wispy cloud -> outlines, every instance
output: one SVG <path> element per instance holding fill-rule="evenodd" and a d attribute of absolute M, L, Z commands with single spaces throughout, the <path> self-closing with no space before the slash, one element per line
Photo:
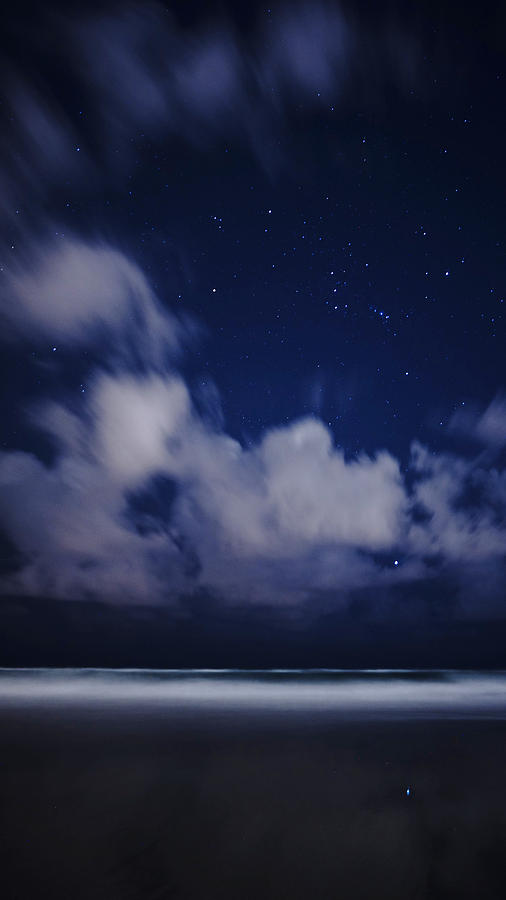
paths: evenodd
<path fill-rule="evenodd" d="M 190 31 L 177 24 L 163 5 L 134 3 L 94 12 L 49 16 L 51 34 L 24 20 L 21 32 L 39 66 L 35 76 L 19 71 L 14 63 L 5 69 L 3 106 L 10 111 L 8 138 L 1 151 L 3 213 L 16 223 L 15 208 L 25 204 L 27 187 L 43 208 L 52 185 L 61 185 L 69 178 L 89 184 L 120 168 L 131 158 L 133 140 L 141 133 L 170 140 L 171 134 L 198 146 L 218 140 L 239 140 L 268 167 L 278 164 L 279 140 L 287 113 L 306 114 L 319 106 L 340 105 L 349 94 L 372 97 L 395 88 L 402 91 L 415 83 L 420 55 L 415 37 L 392 23 L 373 31 L 360 19 L 344 11 L 338 4 L 321 2 L 282 5 L 262 14 L 246 36 L 229 18 L 211 19 Z M 61 71 L 74 86 L 73 97 L 81 97 L 80 107 L 69 103 Z"/>
<path fill-rule="evenodd" d="M 499 393 L 484 411 L 470 407 L 461 408 L 452 415 L 448 426 L 452 432 L 467 438 L 472 441 L 492 450 L 498 450 L 506 445 L 506 397 Z"/>

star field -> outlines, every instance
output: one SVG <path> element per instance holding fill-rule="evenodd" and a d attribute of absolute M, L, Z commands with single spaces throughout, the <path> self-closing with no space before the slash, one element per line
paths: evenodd
<path fill-rule="evenodd" d="M 214 336 L 198 352 L 203 372 L 212 375 L 223 393 L 226 416 L 236 433 L 253 432 L 308 411 L 323 416 L 347 450 L 386 444 L 402 450 L 413 436 L 446 421 L 462 402 L 486 403 L 502 375 L 504 263 L 500 205 L 496 182 L 475 163 L 484 127 L 478 116 L 469 120 L 470 99 L 460 99 L 461 109 L 427 107 L 414 91 L 397 103 L 397 123 L 393 129 L 374 113 L 335 117 L 329 110 L 318 111 L 308 136 L 294 129 L 289 138 L 298 163 L 270 178 L 240 147 L 213 149 L 201 173 L 202 160 L 162 160 L 151 143 L 140 140 L 135 172 L 128 174 L 135 186 L 128 216 L 138 230 L 137 249 L 159 288 L 163 285 L 163 273 L 177 268 L 178 288 L 166 300 L 179 303 L 204 321 Z M 177 183 L 167 187 L 168 166 L 179 166 Z M 168 209 L 177 222 L 178 238 L 165 223 Z M 503 143 L 495 138 L 494 157 Z M 490 74 L 491 88 L 500 91 Z M 152 216 L 143 217 L 148 205 Z"/>

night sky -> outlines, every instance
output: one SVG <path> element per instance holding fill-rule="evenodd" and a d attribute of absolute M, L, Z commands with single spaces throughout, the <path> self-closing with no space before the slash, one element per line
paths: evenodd
<path fill-rule="evenodd" d="M 23 4 L 8 10 L 1 36 L 0 253 L 1 402 L 0 503 L 1 545 L 0 664 L 313 665 L 504 665 L 506 566 L 505 175 L 506 14 L 498 4 L 406 3 L 184 3 Z"/>

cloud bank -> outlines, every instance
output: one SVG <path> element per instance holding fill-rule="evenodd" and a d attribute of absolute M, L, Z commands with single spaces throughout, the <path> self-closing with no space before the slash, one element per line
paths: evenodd
<path fill-rule="evenodd" d="M 219 419 L 201 414 L 176 364 L 185 336 L 184 327 L 162 306 L 136 263 L 114 248 L 69 236 L 58 243 L 46 243 L 5 275 L 1 309 L 10 339 L 47 342 L 49 334 L 68 352 L 97 341 L 97 333 L 106 332 L 101 359 L 90 364 L 86 393 L 31 405 L 26 414 L 31 427 L 46 435 L 54 452 L 50 462 L 22 450 L 0 453 L 0 521 L 5 534 L 20 553 L 21 565 L 1 578 L 3 591 L 73 598 L 94 597 L 129 602 L 179 602 L 181 597 L 203 589 L 229 602 L 299 604 L 329 593 L 343 602 L 357 588 L 387 588 L 440 573 L 453 573 L 462 584 L 488 581 L 487 596 L 496 597 L 502 571 L 506 532 L 506 473 L 497 454 L 506 417 L 500 397 L 472 423 L 455 417 L 448 432 L 467 427 L 471 439 L 488 445 L 488 456 L 464 457 L 434 452 L 414 442 L 408 471 L 386 450 L 349 459 L 334 444 L 329 428 L 317 418 L 304 418 L 265 432 L 254 446 L 244 447 L 227 433 Z"/>

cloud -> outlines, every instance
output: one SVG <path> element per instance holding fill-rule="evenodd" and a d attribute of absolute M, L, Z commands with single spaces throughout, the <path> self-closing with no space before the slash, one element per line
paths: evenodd
<path fill-rule="evenodd" d="M 342 90 L 342 82 L 351 75 L 351 69 L 357 49 L 358 29 L 357 24 L 347 20 L 340 7 L 321 4 L 313 4 L 287 8 L 278 16 L 274 18 L 267 31 L 265 43 L 267 51 L 259 67 L 263 74 L 263 83 L 297 92 L 301 90 L 308 95 L 319 96 Z"/>
<path fill-rule="evenodd" d="M 392 80 L 401 88 L 412 85 L 416 77 L 419 53 L 414 38 L 393 23 L 372 31 L 364 21 L 345 13 L 338 4 L 320 2 L 281 6 L 260 15 L 246 38 L 233 23 L 224 18 L 201 25 L 191 32 L 181 29 L 160 5 L 131 5 L 119 14 L 99 14 L 79 21 L 73 25 L 74 64 L 81 77 L 93 86 L 105 129 L 123 130 L 129 125 L 150 127 L 155 131 L 174 132 L 192 142 L 200 143 L 206 134 L 211 140 L 215 135 L 238 136 L 250 142 L 254 152 L 259 152 L 257 131 L 275 130 L 287 109 L 299 107 L 302 96 L 307 109 L 337 99 L 348 89 L 370 81 L 372 75 L 377 91 L 382 83 Z"/>
<path fill-rule="evenodd" d="M 316 587 L 342 587 L 368 580 L 367 567 L 353 556 L 357 550 L 387 548 L 399 538 L 406 499 L 397 464 L 387 453 L 346 463 L 341 452 L 333 450 L 330 434 L 323 424 L 310 418 L 267 433 L 258 445 L 248 450 L 221 431 L 213 430 L 197 413 L 185 384 L 177 375 L 136 375 L 99 373 L 78 416 L 59 403 L 40 408 L 32 420 L 49 433 L 57 449 L 56 462 L 48 467 L 28 453 L 5 453 L 0 456 L 1 514 L 3 527 L 28 564 L 7 583 L 8 588 L 73 596 L 91 595 L 154 600 L 172 597 L 179 591 L 204 587 L 232 599 L 273 600 L 276 592 L 289 601 Z M 154 476 L 164 476 L 177 486 L 169 522 L 163 514 L 151 518 L 149 529 L 138 530 L 129 503 L 135 493 L 149 488 Z M 198 563 L 198 581 L 195 566 L 188 577 L 188 552 Z"/>
<path fill-rule="evenodd" d="M 504 556 L 506 544 L 506 507 L 500 494 L 494 489 L 498 475 L 497 471 L 483 469 L 477 459 L 469 461 L 450 454 L 435 454 L 415 442 L 412 455 L 412 467 L 417 476 L 413 492 L 413 500 L 416 507 L 424 512 L 424 521 L 413 524 L 410 533 L 411 544 L 419 553 L 441 555 L 448 561 L 467 563 L 474 561 L 488 560 Z"/>
<path fill-rule="evenodd" d="M 273 114 L 279 117 L 284 106 L 293 102 L 290 95 L 302 91 L 316 102 L 319 93 L 331 91 L 337 79 L 341 79 L 352 42 L 352 29 L 347 26 L 341 11 L 319 4 L 275 11 L 263 22 L 261 18 L 249 39 L 242 37 L 232 22 L 222 19 L 187 32 L 178 27 L 159 5 L 141 6 L 133 4 L 119 15 L 101 14 L 80 20 L 72 30 L 76 50 L 75 67 L 95 90 L 97 107 L 102 110 L 102 123 L 107 130 L 140 125 L 181 135 L 192 142 L 216 134 L 241 135 L 253 140 L 249 120 L 273 123 Z"/>
<path fill-rule="evenodd" d="M 225 432 L 214 385 L 209 397 L 195 399 L 175 365 L 180 326 L 160 303 L 139 268 L 125 254 L 101 243 L 88 243 L 69 236 L 32 250 L 7 276 L 2 301 L 3 317 L 12 325 L 11 340 L 58 338 L 70 355 L 59 364 L 72 366 L 72 352 L 105 330 L 108 336 L 98 363 L 92 355 L 85 394 L 34 404 L 27 412 L 27 423 L 49 436 L 54 452 L 50 463 L 22 451 L 0 453 L 0 521 L 5 533 L 21 554 L 22 566 L 2 579 L 5 590 L 65 597 L 107 597 L 118 601 L 175 602 L 185 594 L 205 590 L 233 602 L 305 603 L 318 592 L 343 598 L 355 588 L 385 589 L 436 572 L 469 574 L 474 585 L 486 567 L 489 595 L 493 595 L 504 556 L 506 511 L 506 471 L 488 465 L 481 455 L 473 459 L 435 452 L 414 443 L 408 482 L 398 460 L 385 450 L 348 459 L 334 444 L 328 427 L 314 416 L 271 429 L 247 448 Z M 503 405 L 496 401 L 474 424 L 475 431 L 496 441 L 502 427 Z M 129 352 L 133 341 L 138 354 Z"/>
<path fill-rule="evenodd" d="M 126 487 L 135 486 L 153 474 L 166 470 L 175 454 L 174 447 L 180 448 L 180 435 L 185 432 L 190 412 L 188 391 L 180 379 L 168 376 L 164 379 L 156 376 L 142 378 L 131 376 L 106 376 L 99 379 L 91 395 L 90 408 L 93 426 L 93 438 L 92 449 L 95 460 L 108 474 L 111 480 L 115 480 Z"/>
<path fill-rule="evenodd" d="M 63 598 L 82 597 L 107 597 L 111 600 L 151 602 L 160 597 L 162 575 L 177 554 L 174 544 L 156 534 L 142 537 L 123 523 L 124 496 L 117 485 L 109 483 L 104 470 L 77 456 L 63 456 L 54 467 L 48 468 L 28 453 L 3 454 L 0 463 L 1 513 L 6 530 L 22 553 L 24 564 L 16 576 L 4 578 L 4 589 L 35 595 L 42 594 Z M 164 595 L 168 600 L 177 584 L 177 573 L 174 565 L 171 571 L 171 582 L 164 585 Z"/>
<path fill-rule="evenodd" d="M 16 206 L 26 211 L 26 194 L 46 205 L 50 189 L 71 184 L 101 185 L 104 174 L 123 173 L 139 133 L 165 141 L 174 135 L 200 148 L 204 142 L 239 140 L 268 168 L 277 162 L 268 151 L 279 154 L 279 140 L 289 113 L 299 116 L 352 94 L 355 102 L 364 85 L 374 85 L 375 95 L 395 84 L 401 91 L 415 83 L 420 55 L 414 36 L 392 22 L 379 28 L 329 2 L 289 4 L 259 13 L 246 36 L 232 19 L 214 17 L 189 29 L 181 27 L 160 3 L 135 3 L 76 14 L 47 13 L 46 29 L 35 28 L 23 20 L 23 58 L 27 45 L 36 70 L 20 72 L 14 62 L 5 70 L 3 104 L 9 111 L 9 140 L 2 149 L 0 177 L 5 189 L 2 194 L 3 212 L 17 228 Z M 66 80 L 73 85 L 73 95 L 81 98 L 78 109 L 61 87 Z"/>
<path fill-rule="evenodd" d="M 461 408 L 454 413 L 449 422 L 449 428 L 452 432 L 466 437 L 470 440 L 483 445 L 493 450 L 498 450 L 506 445 L 506 397 L 501 394 L 495 397 L 483 413 L 473 408 Z"/>
<path fill-rule="evenodd" d="M 33 87 L 18 82 L 17 86 L 11 91 L 10 104 L 14 117 L 16 128 L 18 147 L 17 164 L 26 170 L 34 159 L 38 160 L 41 168 L 52 172 L 55 176 L 69 173 L 75 166 L 75 154 L 76 138 L 71 125 L 57 103 L 51 101 Z"/>
<path fill-rule="evenodd" d="M 59 239 L 37 244 L 27 241 L 25 248 L 4 271 L 0 315 L 7 333 L 72 346 L 90 343 L 105 332 L 114 333 L 115 352 L 132 354 L 140 349 L 151 365 L 160 364 L 166 352 L 175 353 L 181 341 L 184 329 L 174 317 L 163 310 L 142 271 L 123 254 L 100 242 L 92 243 L 62 235 Z"/>

